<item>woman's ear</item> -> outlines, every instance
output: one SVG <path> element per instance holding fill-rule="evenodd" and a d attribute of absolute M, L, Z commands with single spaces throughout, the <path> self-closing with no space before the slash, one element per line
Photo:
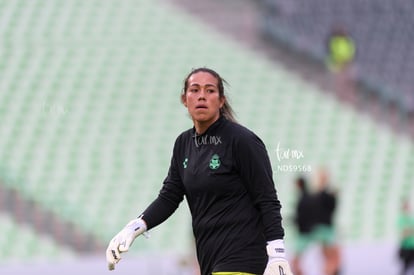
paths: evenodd
<path fill-rule="evenodd" d="M 184 106 L 187 107 L 186 99 L 186 95 L 184 93 L 182 94 L 181 95 L 181 101 Z"/>
<path fill-rule="evenodd" d="M 224 96 L 223 95 L 220 99 L 220 109 L 224 107 L 222 106 L 224 106 L 226 101 L 226 97 Z"/>

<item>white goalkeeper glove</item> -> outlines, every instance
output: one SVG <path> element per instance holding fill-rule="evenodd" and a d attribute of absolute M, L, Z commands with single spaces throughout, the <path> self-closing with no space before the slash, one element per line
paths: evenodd
<path fill-rule="evenodd" d="M 147 226 L 144 220 L 140 217 L 130 221 L 110 242 L 107 248 L 106 253 L 106 257 L 108 264 L 109 270 L 114 270 L 116 265 L 121 259 L 120 253 L 127 252 L 134 241 L 136 237 L 142 234 L 148 238 L 147 230 Z"/>
<path fill-rule="evenodd" d="M 267 247 L 266 246 L 268 257 L 269 257 L 267 265 L 265 270 L 264 275 L 294 275 L 291 271 L 290 266 L 286 258 L 284 244 L 283 240 L 275 240 L 268 242 Z"/>

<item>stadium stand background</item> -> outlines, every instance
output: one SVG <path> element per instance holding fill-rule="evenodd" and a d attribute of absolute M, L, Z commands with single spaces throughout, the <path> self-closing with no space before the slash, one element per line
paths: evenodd
<path fill-rule="evenodd" d="M 381 105 L 382 113 L 389 114 L 388 110 L 397 111 L 401 119 L 407 123 L 403 127 L 410 130 L 409 134 L 413 135 L 412 128 L 414 109 L 414 87 L 411 74 L 414 69 L 414 50 L 412 42 L 414 38 L 412 13 L 414 12 L 414 3 L 410 1 L 399 0 L 393 1 L 352 0 L 348 1 L 332 0 L 317 0 L 312 2 L 301 0 L 283 0 L 279 1 L 271 0 L 261 0 L 262 6 L 262 31 L 273 41 L 322 64 L 326 61 L 326 47 L 327 37 L 334 27 L 339 26 L 345 27 L 353 38 L 357 46 L 356 61 L 357 73 L 356 77 L 364 93 L 360 96 L 370 99 L 374 98 L 378 99 Z M 381 116 L 382 121 L 388 117 Z"/>
<path fill-rule="evenodd" d="M 0 54 L 0 156 L 0 174 L 1 246 L 9 248 L 0 251 L 0 270 L 26 272 L 38 263 L 47 262 L 47 267 L 40 264 L 41 271 L 57 268 L 63 273 L 74 267 L 79 275 L 104 270 L 104 248 L 111 237 L 130 219 L 135 216 L 156 196 L 167 170 L 173 142 L 178 133 L 192 125 L 178 99 L 183 78 L 191 68 L 206 65 L 218 70 L 230 82 L 229 96 L 241 122 L 259 134 L 267 145 L 274 168 L 276 183 L 284 208 L 283 213 L 288 221 L 294 199 L 292 180 L 296 173 L 286 170 L 289 165 L 302 166 L 313 171 L 320 165 L 327 165 L 333 176 L 333 182 L 342 191 L 338 220 L 345 249 L 354 249 L 371 243 L 387 265 L 394 254 L 393 245 L 396 240 L 394 221 L 401 196 L 412 193 L 414 149 L 411 139 L 375 122 L 370 116 L 338 101 L 309 77 L 291 69 L 306 62 L 287 65 L 265 55 L 258 46 L 252 49 L 222 30 L 205 22 L 225 23 L 231 15 L 252 26 L 256 23 L 241 2 L 254 10 L 258 4 L 248 1 L 220 3 L 215 0 L 205 4 L 198 1 L 37 1 L 0 1 L 0 33 L 3 38 Z M 153 231 L 149 240 L 139 239 L 127 257 L 142 257 L 146 261 L 137 266 L 125 260 L 119 268 L 119 274 L 126 274 L 140 268 L 148 275 L 158 266 L 157 274 L 184 274 L 174 257 L 190 257 L 192 243 L 189 216 L 184 202 L 174 216 Z M 276 151 L 278 147 L 303 151 L 304 159 L 278 161 Z M 354 252 L 351 266 L 344 268 L 350 275 L 353 268 L 372 270 L 367 264 L 354 261 L 360 254 Z M 203 16 L 206 7 L 224 18 L 215 21 Z M 287 244 L 294 238 L 291 226 L 286 222 Z M 391 244 L 386 251 L 377 249 L 382 243 Z M 63 264 L 51 267 L 51 261 Z"/>

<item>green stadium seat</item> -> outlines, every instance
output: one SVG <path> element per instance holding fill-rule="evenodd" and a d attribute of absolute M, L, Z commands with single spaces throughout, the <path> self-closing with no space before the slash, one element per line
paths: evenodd
<path fill-rule="evenodd" d="M 167 171 L 175 138 L 181 132 L 191 127 L 191 122 L 179 99 L 184 77 L 192 67 L 210 66 L 219 71 L 229 82 L 228 93 L 240 122 L 258 133 L 267 146 L 274 169 L 275 180 L 281 200 L 288 205 L 284 210 L 288 216 L 295 198 L 291 183 L 296 173 L 277 170 L 279 164 L 308 164 L 312 169 L 309 176 L 321 165 L 331 166 L 334 184 L 342 190 L 339 223 L 347 224 L 345 236 L 354 239 L 388 238 L 394 234 L 392 227 L 376 228 L 382 222 L 362 215 L 383 212 L 385 221 L 393 220 L 396 209 L 384 209 L 392 205 L 380 206 L 390 183 L 395 188 L 394 197 L 412 191 L 414 147 L 411 142 L 391 133 L 350 109 L 323 95 L 320 90 L 278 64 L 273 64 L 202 25 L 191 17 L 178 15 L 166 7 L 150 1 L 141 1 L 138 8 L 133 1 L 77 1 L 65 2 L 64 8 L 53 1 L 24 5 L 20 2 L 0 3 L 3 14 L 11 14 L 7 29 L 0 27 L 6 43 L 17 47 L 12 58 L 0 62 L 0 72 L 5 80 L 0 86 L 9 92 L 0 94 L 0 114 L 2 125 L 0 129 L 0 179 L 5 185 L 15 188 L 44 207 L 54 211 L 63 219 L 71 221 L 106 242 L 126 222 L 140 213 L 157 195 Z M 135 250 L 184 249 L 191 238 L 188 210 L 184 203 L 167 225 L 156 228 L 150 242 L 143 241 Z M 287 148 L 304 151 L 304 158 L 298 161 L 278 162 L 276 154 L 278 143 Z M 31 232 L 23 243 L 31 249 L 16 248 L 15 254 L 33 255 L 36 245 Z M 8 221 L 9 227 L 0 227 L 0 235 L 6 236 L 13 230 L 27 230 Z M 65 248 L 50 246 L 46 253 L 64 252 Z M 367 195 L 373 198 L 366 204 Z M 0 245 L 8 241 L 2 238 Z"/>

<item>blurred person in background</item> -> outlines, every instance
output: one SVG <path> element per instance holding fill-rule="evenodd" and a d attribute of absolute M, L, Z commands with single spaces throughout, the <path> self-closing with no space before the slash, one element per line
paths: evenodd
<path fill-rule="evenodd" d="M 328 36 L 326 45 L 327 49 L 327 57 L 326 61 L 328 69 L 333 74 L 333 87 L 334 91 L 339 98 L 355 103 L 356 101 L 356 93 L 355 68 L 354 63 L 356 52 L 356 44 L 344 26 L 338 25 L 332 29 L 331 33 Z"/>
<path fill-rule="evenodd" d="M 296 204 L 294 217 L 293 221 L 297 232 L 296 238 L 296 242 L 294 248 L 294 253 L 292 261 L 292 270 L 295 275 L 303 275 L 302 266 L 302 258 L 304 254 L 309 247 L 313 243 L 313 239 L 312 235 L 315 223 L 315 203 L 314 196 L 310 192 L 308 184 L 306 178 L 300 176 L 295 179 L 295 186 L 298 193 L 298 198 Z"/>
<path fill-rule="evenodd" d="M 320 168 L 316 176 L 316 189 L 314 197 L 315 209 L 316 214 L 313 235 L 315 241 L 321 245 L 322 252 L 324 260 L 324 270 L 326 275 L 336 275 L 340 274 L 341 262 L 340 248 L 338 243 L 334 220 L 337 207 L 337 192 L 333 190 L 330 185 L 328 171 L 324 168 Z"/>
<path fill-rule="evenodd" d="M 284 230 L 282 226 L 281 205 L 276 192 L 271 165 L 267 151 L 262 140 L 251 131 L 235 121 L 232 110 L 224 93 L 225 82 L 216 71 L 206 68 L 199 68 L 191 71 L 185 79 L 180 100 L 186 108 L 193 122 L 193 127 L 181 133 L 175 141 L 169 170 L 158 196 L 142 213 L 138 218 L 132 220 L 110 241 L 105 255 L 111 271 L 121 258 L 121 253 L 128 251 L 135 238 L 165 221 L 173 214 L 185 197 L 190 209 L 197 256 L 202 275 L 240 275 L 245 274 L 292 275 L 286 256 L 284 245 Z"/>
<path fill-rule="evenodd" d="M 400 239 L 399 248 L 399 258 L 402 264 L 401 275 L 414 275 L 414 215 L 411 213 L 410 206 L 408 199 L 403 199 L 402 205 L 400 213 L 398 219 L 398 226 Z"/>

